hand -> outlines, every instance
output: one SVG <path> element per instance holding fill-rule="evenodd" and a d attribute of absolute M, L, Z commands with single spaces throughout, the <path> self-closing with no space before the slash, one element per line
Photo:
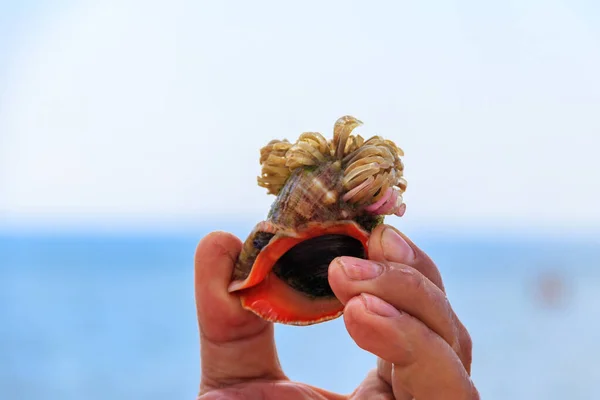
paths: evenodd
<path fill-rule="evenodd" d="M 241 241 L 229 233 L 217 232 L 208 235 L 199 243 L 195 260 L 195 288 L 201 344 L 201 378 L 199 399 L 274 400 L 327 399 L 331 400 L 356 399 L 437 400 L 480 399 L 470 378 L 471 342 L 469 335 L 454 313 L 447 300 L 439 272 L 430 258 L 392 227 L 380 226 L 374 230 L 369 241 L 370 261 L 347 257 L 334 260 L 329 267 L 329 279 L 332 289 L 345 306 L 344 319 L 347 330 L 358 346 L 378 356 L 377 365 L 351 395 L 339 395 L 306 384 L 290 381 L 281 369 L 275 345 L 273 325 L 241 307 L 238 297 L 227 292 L 233 266 L 241 248 Z M 375 271 L 379 275 L 371 277 L 370 271 Z"/>

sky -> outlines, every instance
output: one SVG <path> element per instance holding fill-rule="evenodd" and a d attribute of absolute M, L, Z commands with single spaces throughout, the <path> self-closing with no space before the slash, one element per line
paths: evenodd
<path fill-rule="evenodd" d="M 600 227 L 600 161 L 596 161 L 600 140 L 600 4 L 591 0 L 433 1 L 321 2 L 283 3 L 275 1 L 244 2 L 152 1 L 68 1 L 45 3 L 32 0 L 15 5 L 0 1 L 0 164 L 0 225 L 15 227 L 193 225 L 209 219 L 264 219 L 273 198 L 256 185 L 259 149 L 273 138 L 295 140 L 303 131 L 318 131 L 331 138 L 334 121 L 347 113 L 365 122 L 357 131 L 364 137 L 379 135 L 392 140 L 405 151 L 407 212 L 399 223 L 411 228 L 428 227 L 455 230 L 479 228 L 594 231 Z"/>

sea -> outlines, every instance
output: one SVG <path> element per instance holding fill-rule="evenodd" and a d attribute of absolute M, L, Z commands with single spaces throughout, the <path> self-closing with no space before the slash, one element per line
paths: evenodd
<path fill-rule="evenodd" d="M 193 256 L 198 241 L 208 232 L 222 227 L 209 225 L 193 231 L 97 232 L 43 232 L 21 231 L 0 233 L 0 400 L 196 399 L 200 374 L 198 338 L 193 289 Z M 471 334 L 474 343 L 472 376 L 484 400 L 524 399 L 599 399 L 600 375 L 600 248 L 597 241 L 552 239 L 528 235 L 495 237 L 491 235 L 424 235 L 413 239 L 436 261 L 442 273 L 450 301 Z M 276 325 L 276 341 L 283 366 L 290 378 L 349 394 L 375 364 L 375 357 L 357 347 L 347 334 L 342 319 L 307 327 Z M 244 238 L 252 226 L 240 224 L 228 230 Z"/>

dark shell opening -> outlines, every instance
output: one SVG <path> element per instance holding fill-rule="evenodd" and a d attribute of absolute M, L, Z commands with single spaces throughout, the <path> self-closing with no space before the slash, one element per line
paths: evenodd
<path fill-rule="evenodd" d="M 328 283 L 328 267 L 332 260 L 340 256 L 348 256 L 360 258 L 365 258 L 365 249 L 360 241 L 350 236 L 335 234 L 315 237 L 302 242 L 293 247 L 280 258 L 274 266 L 272 272 L 289 285 L 296 290 L 306 294 L 311 297 L 334 297 L 334 293 Z"/>

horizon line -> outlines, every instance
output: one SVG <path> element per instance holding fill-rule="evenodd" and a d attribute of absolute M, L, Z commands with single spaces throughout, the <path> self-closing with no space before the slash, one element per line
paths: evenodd
<path fill-rule="evenodd" d="M 116 221 L 112 220 L 96 221 L 67 221 L 63 220 L 23 221 L 3 221 L 0 217 L 0 236 L 18 236 L 57 235 L 61 236 L 72 235 L 94 236 L 99 235 L 122 236 L 163 236 L 205 234 L 211 231 L 232 231 L 239 234 L 241 229 L 249 232 L 258 222 L 251 218 L 217 217 L 196 218 L 186 220 L 140 221 Z M 403 224 L 401 220 L 391 219 L 385 222 L 412 236 L 434 238 L 450 236 L 457 239 L 474 238 L 501 240 L 563 240 L 581 242 L 600 243 L 600 226 L 572 226 L 556 225 L 500 223 L 496 222 L 482 223 L 457 223 L 425 221 L 418 224 L 413 223 Z"/>

